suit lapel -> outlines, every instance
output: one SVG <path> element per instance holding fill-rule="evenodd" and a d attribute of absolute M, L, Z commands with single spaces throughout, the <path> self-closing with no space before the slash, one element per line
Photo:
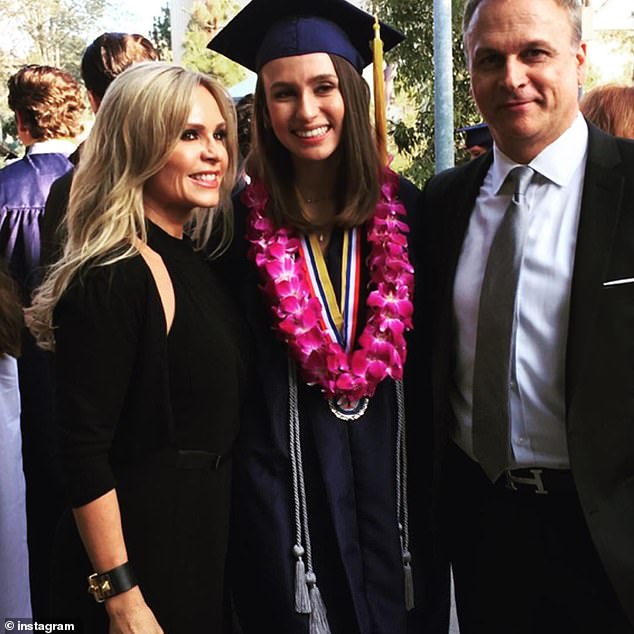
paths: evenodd
<path fill-rule="evenodd" d="M 430 238 L 436 243 L 434 259 L 437 264 L 435 274 L 437 287 L 432 302 L 437 308 L 435 315 L 433 345 L 433 368 L 432 379 L 436 404 L 435 409 L 436 425 L 447 431 L 447 421 L 451 420 L 448 398 L 454 359 L 453 321 L 453 284 L 460 255 L 474 205 L 482 183 L 491 164 L 493 155 L 491 150 L 486 155 L 459 168 L 446 180 L 443 187 L 433 199 L 438 202 L 438 209 L 431 209 L 426 213 L 439 214 L 438 227 Z"/>
<path fill-rule="evenodd" d="M 445 260 L 441 269 L 447 273 L 444 286 L 445 292 L 443 306 L 451 311 L 453 283 L 459 258 L 473 208 L 483 180 L 491 164 L 493 153 L 489 152 L 482 160 L 476 160 L 464 166 L 464 173 L 457 179 L 451 182 L 452 191 L 444 193 L 451 202 L 449 208 L 444 211 L 444 232 L 447 242 L 443 249 Z"/>
<path fill-rule="evenodd" d="M 622 204 L 624 177 L 617 167 L 621 161 L 616 142 L 610 137 L 589 124 L 589 145 L 583 191 L 572 281 L 566 361 L 566 410 L 570 411 L 570 402 L 574 396 L 578 377 L 583 365 L 586 345 L 590 339 L 599 304 L 599 297 L 609 264 Z"/>

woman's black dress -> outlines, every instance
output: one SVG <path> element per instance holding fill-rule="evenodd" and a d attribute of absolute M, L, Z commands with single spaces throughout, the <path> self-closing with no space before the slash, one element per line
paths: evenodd
<path fill-rule="evenodd" d="M 92 269 L 76 280 L 62 297 L 55 312 L 57 382 L 61 456 L 72 506 L 81 506 L 115 488 L 118 495 L 127 550 L 145 599 L 167 633 L 222 632 L 224 572 L 230 498 L 231 451 L 238 429 L 238 417 L 246 366 L 246 346 L 235 309 L 213 274 L 211 267 L 193 248 L 189 239 L 177 240 L 150 223 L 148 244 L 163 257 L 174 287 L 176 306 L 173 324 L 167 337 L 163 308 L 151 273 L 140 255 L 111 265 Z M 53 610 L 58 616 L 82 621 L 90 634 L 106 631 L 105 610 L 86 593 L 86 577 L 91 571 L 69 511 L 58 531 L 53 574 Z"/>

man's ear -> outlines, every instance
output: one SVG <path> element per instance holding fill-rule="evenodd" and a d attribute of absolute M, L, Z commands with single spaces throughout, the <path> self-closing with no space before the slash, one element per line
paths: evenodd
<path fill-rule="evenodd" d="M 35 140 L 32 136 L 29 128 L 25 124 L 23 117 L 19 111 L 15 111 L 15 115 L 18 137 L 21 143 L 26 146 L 33 144 Z"/>
<path fill-rule="evenodd" d="M 15 113 L 16 125 L 17 128 L 20 133 L 22 133 L 26 131 L 26 127 L 24 125 L 24 120 L 20 112 L 16 111 Z"/>
<path fill-rule="evenodd" d="M 101 99 L 91 91 L 87 90 L 88 99 L 93 113 L 96 114 L 100 106 Z"/>
<path fill-rule="evenodd" d="M 585 81 L 587 68 L 587 46 L 585 41 L 581 41 L 579 45 L 576 53 L 577 65 L 577 79 L 579 87 L 583 87 Z"/>

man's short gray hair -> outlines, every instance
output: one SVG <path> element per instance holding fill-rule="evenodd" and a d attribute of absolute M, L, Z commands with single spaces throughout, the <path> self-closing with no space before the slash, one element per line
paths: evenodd
<path fill-rule="evenodd" d="M 573 32 L 573 40 L 572 44 L 576 46 L 581 42 L 582 36 L 582 0 L 552 0 L 557 4 L 568 11 Z M 478 7 L 484 0 L 466 0 L 464 8 L 463 20 L 462 24 L 463 30 L 463 45 L 465 50 L 465 54 L 468 60 L 467 36 L 474 14 Z"/>

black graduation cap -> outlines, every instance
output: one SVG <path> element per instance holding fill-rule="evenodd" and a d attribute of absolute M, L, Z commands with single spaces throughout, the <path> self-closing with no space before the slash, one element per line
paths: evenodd
<path fill-rule="evenodd" d="M 467 149 L 477 145 L 487 148 L 491 148 L 493 145 L 493 141 L 487 123 L 480 123 L 475 125 L 460 128 L 456 131 L 465 133 L 465 145 Z"/>
<path fill-rule="evenodd" d="M 268 62 L 278 58 L 320 52 L 336 54 L 349 61 L 360 72 L 373 61 L 370 43 L 374 36 L 373 26 L 374 20 L 373 16 L 344 0 L 252 0 L 209 42 L 208 48 L 222 54 L 255 72 Z M 385 51 L 390 50 L 405 38 L 401 33 L 381 22 L 381 36 Z"/>

